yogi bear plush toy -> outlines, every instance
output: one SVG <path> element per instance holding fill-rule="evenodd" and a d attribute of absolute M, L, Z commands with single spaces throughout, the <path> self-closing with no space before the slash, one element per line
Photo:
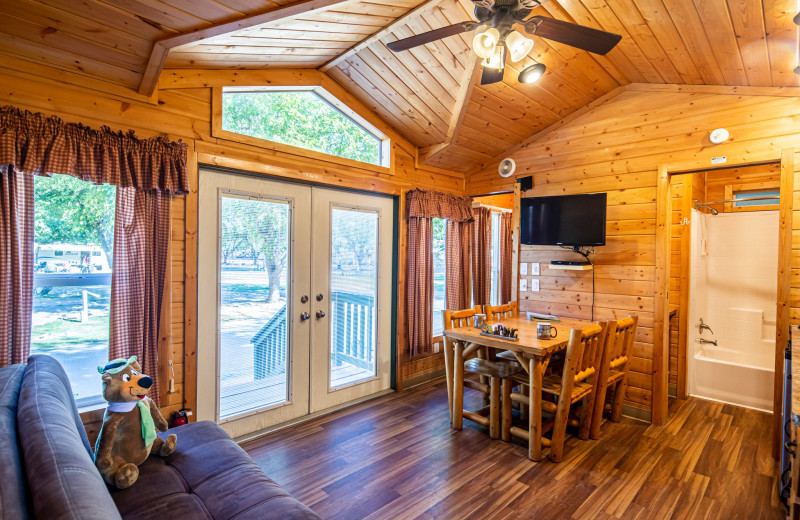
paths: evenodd
<path fill-rule="evenodd" d="M 103 397 L 108 403 L 95 449 L 95 464 L 106 482 L 120 489 L 124 489 L 132 485 L 137 479 L 139 474 L 138 465 L 144 462 L 151 453 L 166 457 L 175 451 L 176 437 L 173 433 L 165 440 L 157 436 L 156 428 L 160 431 L 166 431 L 168 426 L 156 405 L 146 395 L 153 382 L 151 378 L 143 374 L 135 356 L 128 359 L 112 360 L 103 366 L 98 366 L 98 372 L 102 374 L 103 388 Z"/>

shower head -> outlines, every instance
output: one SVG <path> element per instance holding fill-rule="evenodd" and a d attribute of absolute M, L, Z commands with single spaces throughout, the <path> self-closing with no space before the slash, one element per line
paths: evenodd
<path fill-rule="evenodd" d="M 718 215 L 719 211 L 710 206 L 706 204 L 701 203 L 697 200 L 695 200 L 695 209 L 699 209 L 704 208 L 708 209 L 712 215 Z"/>

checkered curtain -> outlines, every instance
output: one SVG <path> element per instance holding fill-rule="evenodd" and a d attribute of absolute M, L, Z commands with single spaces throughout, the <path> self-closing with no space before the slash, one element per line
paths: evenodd
<path fill-rule="evenodd" d="M 406 213 L 408 232 L 407 292 L 407 329 L 409 341 L 409 350 L 411 358 L 432 353 L 433 271 L 433 254 L 432 250 L 433 218 L 444 218 L 448 220 L 447 237 L 452 236 L 449 227 L 451 222 L 463 223 L 472 221 L 472 203 L 470 198 L 457 196 L 433 191 L 419 190 L 412 190 L 406 193 Z M 450 252 L 451 246 L 446 243 L 447 287 L 446 298 L 450 299 L 451 268 L 449 259 L 456 250 L 453 245 L 453 253 Z"/>
<path fill-rule="evenodd" d="M 499 231 L 500 239 L 500 271 L 499 275 L 500 295 L 500 303 L 504 304 L 511 301 L 512 289 L 512 216 L 511 212 L 503 212 L 500 216 L 500 227 Z"/>
<path fill-rule="evenodd" d="M 170 233 L 170 194 L 157 191 L 147 191 L 130 188 L 117 188 L 117 196 L 111 296 L 109 359 L 126 358 L 136 355 L 144 372 L 154 380 L 148 396 L 159 405 L 158 354 L 158 338 Z"/>
<path fill-rule="evenodd" d="M 14 171 L 13 167 L 6 165 L 0 175 L 0 367 L 12 364 L 25 362 L 30 352 L 33 290 L 34 200 L 34 182 L 33 175 Z"/>
<path fill-rule="evenodd" d="M 58 117 L 24 111 L 12 106 L 0 107 L 0 165 L 5 169 L 0 190 L 0 335 L 0 365 L 25 360 L 29 352 L 33 275 L 33 177 L 18 172 L 41 175 L 65 174 L 98 184 L 109 184 L 118 186 L 111 302 L 110 358 L 138 355 L 145 372 L 155 380 L 150 396 L 158 403 L 157 356 L 158 330 L 168 250 L 170 194 L 189 193 L 186 144 L 161 137 L 139 139 L 131 132 L 115 132 L 106 126 L 97 131 L 76 123 L 65 123 Z"/>
<path fill-rule="evenodd" d="M 469 221 L 459 222 L 448 220 L 446 227 L 446 308 L 453 310 L 465 309 L 471 307 L 471 276 L 470 269 L 472 236 L 473 232 L 473 222 Z"/>
<path fill-rule="evenodd" d="M 407 305 L 409 350 L 412 357 L 432 353 L 433 271 L 433 264 L 432 241 L 433 227 L 431 218 L 413 217 L 408 219 Z"/>
<path fill-rule="evenodd" d="M 475 305 L 485 305 L 490 303 L 491 277 L 491 211 L 484 207 L 473 208 L 474 224 L 472 259 L 473 301 Z"/>

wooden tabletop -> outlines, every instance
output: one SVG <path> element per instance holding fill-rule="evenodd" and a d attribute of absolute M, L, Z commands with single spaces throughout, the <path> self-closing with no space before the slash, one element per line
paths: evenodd
<path fill-rule="evenodd" d="M 572 328 L 582 328 L 592 325 L 594 322 L 570 319 L 563 319 L 558 322 L 550 322 L 558 331 L 556 339 L 537 339 L 536 332 L 536 325 L 541 322 L 528 320 L 526 316 L 522 315 L 514 318 L 509 318 L 489 323 L 492 327 L 498 324 L 502 324 L 508 328 L 517 328 L 519 341 L 507 341 L 487 336 L 480 335 L 480 329 L 468 326 L 455 328 L 444 331 L 444 336 L 452 339 L 479 344 L 495 348 L 523 353 L 536 356 L 546 355 L 565 348 Z"/>

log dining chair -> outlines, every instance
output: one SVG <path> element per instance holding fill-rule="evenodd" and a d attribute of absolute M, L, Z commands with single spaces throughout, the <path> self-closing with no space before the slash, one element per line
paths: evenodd
<path fill-rule="evenodd" d="M 456 377 L 460 374 L 454 367 L 454 346 L 451 340 L 445 337 L 445 365 L 448 381 L 454 381 L 453 387 L 448 389 L 448 399 L 450 406 L 450 417 L 452 422 L 454 407 L 462 407 L 462 417 L 489 428 L 489 438 L 497 439 L 500 435 L 500 393 L 502 382 L 519 373 L 521 369 L 506 363 L 498 363 L 488 360 L 488 349 L 484 347 L 467 347 L 463 361 L 464 373 L 471 373 L 480 376 L 478 381 Z M 475 315 L 480 313 L 481 307 L 477 305 L 475 308 L 455 311 L 443 310 L 443 324 L 445 330 L 465 326 L 474 326 Z M 488 397 L 488 405 L 474 412 L 463 409 L 463 392 L 464 386 L 476 390 Z M 453 424 L 454 428 L 461 429 L 461 424 Z"/>
<path fill-rule="evenodd" d="M 620 420 L 627 387 L 627 381 L 630 364 L 629 356 L 635 339 L 639 316 L 631 315 L 619 321 L 608 321 L 602 359 L 599 370 L 597 388 L 593 409 L 590 433 L 591 439 L 599 439 L 603 413 L 606 407 L 606 398 L 609 388 L 613 389 L 611 395 L 613 400 L 610 405 L 610 418 L 613 423 Z"/>
<path fill-rule="evenodd" d="M 542 398 L 542 410 L 550 415 L 549 420 L 541 422 L 540 435 L 552 431 L 551 439 L 542 438 L 542 445 L 551 447 L 549 457 L 553 462 L 559 462 L 563 455 L 563 448 L 572 404 L 581 403 L 581 412 L 579 422 L 580 429 L 579 438 L 588 439 L 593 404 L 597 370 L 601 361 L 605 337 L 606 323 L 590 325 L 581 329 L 572 328 L 567 345 L 562 374 L 552 373 L 544 374 L 542 386 L 543 397 L 556 398 L 555 402 Z M 528 407 L 530 397 L 522 394 L 513 392 L 511 386 L 529 383 L 528 374 L 513 375 L 510 383 L 503 386 L 501 398 L 502 406 L 501 414 L 511 414 L 511 403 L 515 401 Z M 513 426 L 503 421 L 502 440 L 511 440 L 511 434 L 531 441 L 531 431 Z"/>

